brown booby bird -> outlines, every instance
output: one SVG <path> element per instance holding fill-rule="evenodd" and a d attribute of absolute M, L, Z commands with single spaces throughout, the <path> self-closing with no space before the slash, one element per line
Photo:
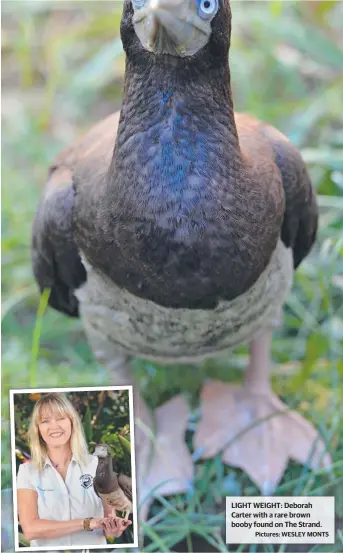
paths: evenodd
<path fill-rule="evenodd" d="M 113 508 L 112 516 L 116 517 L 116 511 L 121 511 L 125 512 L 125 520 L 127 520 L 132 510 L 132 482 L 131 478 L 125 475 L 115 473 L 113 469 L 113 461 L 109 447 L 105 444 L 100 444 L 95 447 L 94 455 L 98 457 L 98 464 L 93 482 L 93 486 L 96 493 L 102 500 Z"/>
<path fill-rule="evenodd" d="M 194 446 L 205 458 L 221 453 L 224 462 L 243 468 L 265 493 L 270 493 L 280 480 L 290 457 L 313 468 L 331 461 L 315 428 L 277 398 L 269 384 L 271 335 L 292 284 L 293 273 L 312 248 L 316 235 L 318 216 L 316 199 L 306 167 L 297 149 L 276 129 L 247 115 L 234 114 L 228 56 L 231 32 L 231 12 L 228 0 L 125 0 L 121 25 L 121 36 L 126 56 L 125 82 L 122 109 L 91 130 L 81 141 L 62 152 L 51 168 L 47 186 L 36 216 L 33 233 L 33 267 L 40 289 L 51 288 L 50 305 L 71 316 L 81 316 L 87 337 L 96 357 L 110 368 L 115 384 L 132 383 L 129 362 L 132 355 L 165 363 L 192 363 L 225 353 L 242 343 L 250 343 L 250 359 L 242 388 L 214 381 L 205 383 L 201 395 L 201 419 L 194 436 Z M 185 490 L 193 474 L 193 464 L 183 438 L 187 423 L 187 404 L 180 395 L 156 410 L 154 422 L 136 389 L 135 414 L 145 423 L 137 426 L 136 438 L 140 493 L 163 483 L 157 492 L 166 494 Z M 147 450 L 148 439 L 140 436 L 141 430 L 156 428 L 152 458 Z"/>

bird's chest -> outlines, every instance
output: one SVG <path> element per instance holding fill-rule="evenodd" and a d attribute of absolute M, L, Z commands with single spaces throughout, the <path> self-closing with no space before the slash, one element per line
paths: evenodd
<path fill-rule="evenodd" d="M 116 352 L 165 362 L 199 360 L 209 357 L 218 352 L 227 350 L 247 341 L 262 328 L 273 325 L 276 318 L 280 316 L 282 307 L 291 286 L 293 273 L 292 252 L 283 245 L 280 241 L 265 271 L 247 292 L 231 301 L 220 302 L 214 310 L 188 309 L 170 309 L 135 296 L 115 284 L 84 261 L 87 272 L 87 282 L 76 292 L 80 302 L 80 311 L 85 329 L 93 349 L 103 350 L 108 343 L 108 352 L 114 345 Z"/>

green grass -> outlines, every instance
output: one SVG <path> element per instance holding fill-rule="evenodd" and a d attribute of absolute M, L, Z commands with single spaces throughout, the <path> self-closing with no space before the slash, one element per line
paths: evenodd
<path fill-rule="evenodd" d="M 310 546 L 311 552 L 342 551 L 343 487 L 343 194 L 343 60 L 341 28 L 343 4 L 338 2 L 233 2 L 233 33 L 230 60 L 235 109 L 250 113 L 273 124 L 288 135 L 303 152 L 317 190 L 321 216 L 318 241 L 311 255 L 298 270 L 292 292 L 287 302 L 283 327 L 276 332 L 273 343 L 274 389 L 290 407 L 295 407 L 319 428 L 334 459 L 332 474 L 312 473 L 294 463 L 290 464 L 276 493 L 282 495 L 336 495 L 338 524 L 336 546 Z M 2 231 L 3 348 L 2 353 L 3 456 L 2 487 L 7 490 L 11 485 L 8 415 L 8 390 L 12 388 L 107 384 L 109 380 L 106 370 L 96 364 L 85 340 L 80 323 L 48 309 L 36 330 L 39 299 L 30 264 L 30 238 L 32 221 L 49 164 L 60 148 L 69 143 L 96 121 L 120 106 L 123 66 L 123 58 L 119 38 L 120 2 L 65 2 L 41 1 L 3 2 L 3 61 Z M 259 492 L 244 473 L 225 466 L 216 458 L 205 462 L 197 461 L 194 487 L 185 495 L 155 501 L 145 528 L 147 539 L 144 551 L 237 551 L 257 551 L 255 546 L 228 547 L 224 544 L 224 500 L 226 495 L 253 495 Z M 208 361 L 200 367 L 165 367 L 139 360 L 134 362 L 134 370 L 148 404 L 155 407 L 181 390 L 187 394 L 193 409 L 187 436 L 189 443 L 198 417 L 198 394 L 205 376 L 227 380 L 240 380 L 247 361 L 247 348 L 242 346 L 228 357 Z M 6 521 L 4 550 L 13 551 L 10 521 Z M 264 551 L 283 553 L 285 546 L 265 546 Z"/>

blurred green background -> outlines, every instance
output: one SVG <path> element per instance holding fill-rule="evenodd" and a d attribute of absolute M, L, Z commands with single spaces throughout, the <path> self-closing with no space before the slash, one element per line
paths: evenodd
<path fill-rule="evenodd" d="M 291 462 L 275 495 L 336 495 L 337 537 L 335 546 L 306 546 L 305 551 L 342 551 L 343 483 L 343 151 L 343 2 L 261 1 L 231 1 L 233 19 L 230 64 L 235 109 L 252 114 L 276 126 L 298 146 L 308 164 L 318 195 L 321 217 L 317 246 L 297 272 L 293 289 L 285 308 L 284 324 L 275 334 L 273 345 L 274 370 L 273 387 L 287 404 L 298 409 L 319 428 L 333 457 L 333 470 L 330 475 L 314 474 Z M 124 60 L 119 34 L 122 2 L 98 1 L 4 0 L 2 4 L 2 232 L 3 346 L 2 350 L 3 448 L 3 489 L 11 487 L 8 423 L 8 389 L 23 387 L 110 384 L 106 369 L 96 364 L 85 340 L 80 323 L 48 309 L 33 339 L 39 296 L 31 273 L 30 254 L 31 224 L 49 165 L 58 151 L 83 133 L 95 122 L 120 107 L 123 80 Z M 258 490 L 242 472 L 225 466 L 216 458 L 205 462 L 197 462 L 194 487 L 185 495 L 155 501 L 145 528 L 146 540 L 144 551 L 257 551 L 256 546 L 226 547 L 224 533 L 225 495 L 258 495 Z M 161 366 L 141 360 L 134 361 L 134 371 L 147 402 L 154 407 L 181 390 L 188 394 L 193 410 L 187 435 L 189 443 L 198 417 L 197 398 L 204 376 L 238 381 L 247 362 L 247 348 L 242 346 L 228 357 L 206 362 L 201 367 Z M 270 552 L 292 551 L 283 546 L 265 546 L 264 550 Z M 5 550 L 11 550 L 10 536 L 6 535 Z"/>
<path fill-rule="evenodd" d="M 110 446 L 116 472 L 131 476 L 131 455 L 129 413 L 129 392 L 125 390 L 92 390 L 88 391 L 78 391 L 66 393 L 66 397 L 70 400 L 80 417 L 89 451 L 93 454 L 96 444 L 105 443 Z M 15 427 L 15 447 L 16 469 L 17 473 L 21 463 L 29 461 L 31 455 L 27 434 L 32 414 L 35 404 L 41 397 L 42 393 L 26 393 L 15 394 L 13 399 Z M 131 526 L 124 534 L 115 541 L 119 543 L 133 542 L 133 530 Z M 28 548 L 29 544 L 22 533 L 19 524 L 19 544 Z M 108 543 L 113 543 L 114 539 L 108 539 Z"/>

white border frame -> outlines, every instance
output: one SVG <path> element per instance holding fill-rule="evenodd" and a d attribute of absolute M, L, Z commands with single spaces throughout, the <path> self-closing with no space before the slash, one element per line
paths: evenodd
<path fill-rule="evenodd" d="M 134 426 L 133 401 L 133 388 L 130 384 L 126 386 L 115 386 L 56 388 L 10 389 L 10 415 L 11 437 L 12 478 L 13 500 L 13 520 L 15 544 L 14 551 L 44 551 L 77 550 L 82 551 L 94 549 L 108 549 L 131 548 L 138 547 L 138 533 L 136 479 L 135 445 Z M 19 547 L 18 522 L 16 476 L 15 435 L 14 404 L 14 395 L 19 394 L 47 393 L 52 392 L 60 392 L 64 393 L 69 392 L 106 391 L 118 391 L 126 389 L 129 393 L 129 411 L 130 431 L 131 453 L 131 470 L 133 493 L 133 514 L 134 540 L 132 544 L 116 544 L 85 546 L 78 545 L 76 546 L 51 546 L 51 548 L 45 546 L 39 547 Z"/>

